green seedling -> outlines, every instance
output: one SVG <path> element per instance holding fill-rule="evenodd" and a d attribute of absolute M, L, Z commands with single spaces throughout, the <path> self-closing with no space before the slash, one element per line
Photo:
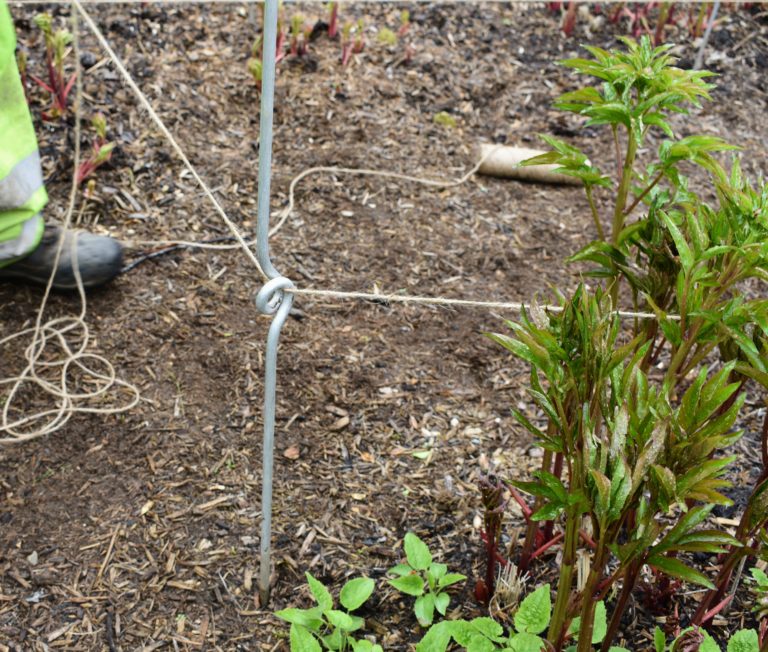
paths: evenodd
<path fill-rule="evenodd" d="M 454 116 L 444 111 L 436 113 L 433 117 L 433 121 L 435 124 L 449 128 L 457 128 L 457 122 Z"/>
<path fill-rule="evenodd" d="M 258 89 L 261 90 L 262 79 L 263 73 L 263 64 L 260 59 L 250 58 L 247 65 L 249 73 L 251 74 Z"/>
<path fill-rule="evenodd" d="M 410 532 L 405 535 L 404 546 L 406 561 L 388 570 L 389 574 L 396 575 L 395 579 L 389 580 L 389 584 L 401 592 L 416 597 L 414 612 L 421 626 L 428 626 L 432 624 L 435 611 L 444 616 L 450 603 L 450 597 L 447 591 L 448 587 L 466 580 L 466 576 L 456 573 L 449 573 L 445 564 L 434 562 L 428 547 L 416 534 Z"/>
<path fill-rule="evenodd" d="M 247 68 L 253 79 L 259 91 L 261 91 L 263 68 L 262 54 L 263 40 L 260 35 L 254 42 L 251 49 L 251 56 L 247 63 Z"/>
<path fill-rule="evenodd" d="M 398 37 L 395 32 L 388 28 L 385 27 L 379 30 L 377 38 L 379 42 L 386 46 L 392 46 L 397 45 L 398 41 Z"/>
<path fill-rule="evenodd" d="M 362 53 L 365 47 L 364 28 L 363 19 L 358 19 L 356 26 L 352 23 L 345 23 L 342 30 L 341 43 L 342 50 L 341 59 L 342 66 L 348 65 L 353 54 L 357 54 Z"/>
<path fill-rule="evenodd" d="M 411 60 L 413 55 L 413 46 L 407 38 L 410 25 L 409 14 L 408 10 L 403 10 L 400 15 L 400 26 L 396 32 L 390 29 L 385 27 L 380 30 L 377 37 L 379 42 L 388 47 L 392 47 L 401 44 L 401 48 L 403 55 L 402 61 L 407 62 Z"/>
<path fill-rule="evenodd" d="M 374 580 L 367 578 L 356 578 L 347 582 L 340 591 L 339 601 L 343 609 L 334 609 L 334 600 L 327 588 L 307 571 L 306 576 L 310 591 L 317 605 L 308 609 L 289 608 L 274 613 L 277 617 L 290 623 L 290 644 L 292 652 L 319 652 L 326 650 L 345 652 L 382 652 L 382 647 L 365 639 L 355 639 L 352 634 L 364 627 L 364 619 L 351 613 L 361 607 L 370 597 L 375 587 Z"/>

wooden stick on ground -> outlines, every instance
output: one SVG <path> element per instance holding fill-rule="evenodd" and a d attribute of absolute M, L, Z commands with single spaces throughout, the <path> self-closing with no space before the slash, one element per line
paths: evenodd
<path fill-rule="evenodd" d="M 488 144 L 480 144 L 478 151 L 478 159 L 484 159 L 477 172 L 485 175 L 509 178 L 526 181 L 573 185 L 581 185 L 582 181 L 576 178 L 554 172 L 558 166 L 553 164 L 525 167 L 519 166 L 522 161 L 545 153 L 544 151 L 514 146 L 503 146 Z"/>

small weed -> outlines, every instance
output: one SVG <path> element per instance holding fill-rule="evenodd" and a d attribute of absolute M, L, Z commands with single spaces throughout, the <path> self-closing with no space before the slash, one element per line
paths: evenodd
<path fill-rule="evenodd" d="M 452 640 L 467 650 L 530 652 L 539 652 L 550 649 L 546 641 L 540 635 L 549 627 L 552 614 L 552 607 L 549 584 L 544 584 L 525 598 L 514 615 L 514 626 L 506 635 L 502 626 L 493 619 L 485 617 L 476 618 L 470 621 L 462 620 L 442 621 L 431 627 L 420 643 L 416 647 L 416 652 L 446 652 Z M 600 602 L 596 611 L 595 625 L 588 649 L 602 641 L 607 631 L 605 606 Z M 566 638 L 573 636 L 578 630 L 578 623 L 576 619 L 566 635 Z M 623 648 L 612 647 L 611 652 L 629 652 Z"/>
<path fill-rule="evenodd" d="M 403 10 L 400 15 L 400 26 L 396 32 L 386 27 L 382 28 L 379 32 L 377 38 L 380 43 L 388 47 L 394 47 L 400 43 L 403 57 L 402 62 L 408 62 L 412 59 L 414 51 L 412 44 L 407 37 L 410 27 L 410 15 L 408 10 Z"/>
<path fill-rule="evenodd" d="M 356 25 L 350 22 L 346 23 L 342 30 L 341 45 L 342 49 L 341 58 L 342 67 L 348 65 L 353 54 L 357 54 L 362 53 L 365 47 L 364 28 L 363 20 L 359 19 Z"/>
<path fill-rule="evenodd" d="M 353 52 L 356 54 L 362 53 L 365 48 L 364 25 L 363 19 L 361 17 L 357 22 L 357 26 L 353 48 Z"/>
<path fill-rule="evenodd" d="M 392 46 L 397 45 L 398 41 L 398 37 L 396 33 L 390 29 L 385 27 L 380 30 L 378 34 L 377 38 L 379 42 L 386 46 Z"/>
<path fill-rule="evenodd" d="M 406 594 L 416 597 L 414 612 L 420 624 L 425 627 L 431 625 L 434 619 L 434 612 L 445 615 L 450 602 L 450 597 L 446 590 L 450 586 L 466 580 L 466 576 L 456 573 L 448 573 L 447 565 L 434 562 L 427 546 L 417 535 L 409 532 L 404 537 L 404 548 L 406 555 L 406 562 L 389 569 L 389 573 L 398 577 L 388 581 L 393 587 Z"/>
<path fill-rule="evenodd" d="M 397 35 L 399 38 L 403 38 L 409 30 L 410 26 L 410 14 L 408 10 L 404 9 L 400 15 L 400 26 L 398 30 Z"/>
<path fill-rule="evenodd" d="M 433 117 L 433 121 L 435 124 L 449 128 L 457 128 L 457 122 L 454 116 L 444 111 L 436 113 Z"/>
<path fill-rule="evenodd" d="M 289 608 L 274 613 L 277 617 L 291 623 L 290 634 L 291 650 L 302 651 L 326 650 L 362 652 L 382 652 L 381 647 L 363 639 L 357 641 L 351 634 L 364 626 L 364 619 L 350 614 L 366 602 L 375 588 L 374 580 L 367 578 L 356 578 L 349 581 L 342 587 L 339 597 L 339 601 L 344 610 L 334 609 L 334 601 L 328 589 L 307 571 L 306 577 L 311 593 L 318 605 L 308 609 Z"/>

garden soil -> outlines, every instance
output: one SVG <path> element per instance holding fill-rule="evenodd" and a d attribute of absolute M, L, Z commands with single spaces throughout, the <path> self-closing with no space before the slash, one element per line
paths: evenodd
<path fill-rule="evenodd" d="M 138 407 L 119 415 L 78 414 L 53 435 L 0 450 L 0 650 L 287 650 L 287 626 L 272 615 L 273 609 L 311 605 L 303 574 L 310 572 L 336 592 L 346 579 L 364 574 L 377 580 L 377 591 L 363 611 L 367 630 L 387 650 L 409 650 L 421 635 L 410 602 L 385 583 L 386 570 L 400 561 L 402 536 L 414 530 L 449 568 L 470 578 L 453 593 L 449 613 L 468 618 L 485 612 L 474 598 L 474 582 L 484 574 L 477 481 L 485 473 L 519 479 L 537 467 L 541 453 L 510 415 L 514 406 L 538 419 L 525 392 L 529 370 L 483 336 L 517 315 L 486 309 L 450 308 L 299 296 L 283 331 L 278 366 L 272 602 L 262 607 L 257 599 L 264 346 L 269 321 L 252 303 L 262 278 L 241 250 L 167 249 L 147 242 L 180 239 L 231 244 L 229 232 L 98 46 L 82 28 L 85 114 L 104 113 L 115 149 L 111 162 L 98 170 L 80 223 L 127 242 L 126 263 L 138 263 L 107 289 L 89 295 L 87 319 L 94 349 L 142 392 Z M 399 29 L 401 4 L 342 4 L 341 22 L 363 20 L 366 48 L 342 68 L 339 46 L 317 25 L 306 57 L 286 57 L 278 66 L 272 210 L 285 208 L 290 179 L 313 165 L 369 168 L 443 180 L 458 178 L 475 164 L 474 147 L 481 141 L 539 147 L 538 133 L 552 134 L 583 148 L 607 170 L 614 164 L 609 133 L 551 108 L 554 99 L 580 82 L 556 60 L 577 54 L 583 42 L 612 48 L 627 26 L 581 15 L 572 38 L 559 32 L 560 17 L 542 5 L 413 3 L 410 29 L 398 45 L 386 45 L 376 37 L 382 28 Z M 296 208 L 269 243 L 274 265 L 302 288 L 412 294 L 492 301 L 550 301 L 552 286 L 568 293 L 578 284 L 578 270 L 563 260 L 595 236 L 581 189 L 474 176 L 458 187 L 437 189 L 401 180 L 338 174 L 309 175 L 296 188 Z M 251 236 L 256 220 L 259 96 L 246 65 L 258 30 L 242 5 L 144 4 L 86 7 L 228 213 Z M 766 173 L 768 34 L 765 6 L 727 7 L 713 32 L 705 62 L 718 76 L 712 102 L 673 122 L 678 134 L 717 134 L 742 147 L 743 167 L 754 176 Z M 73 118 L 43 123 L 46 93 L 28 81 L 54 219 L 63 217 L 72 170 Z M 620 638 L 633 650 L 650 649 L 653 624 L 672 625 L 676 608 L 684 625 L 701 593 L 678 593 L 654 615 L 637 598 L 626 615 Z M 757 471 L 763 396 L 750 390 L 733 496 L 743 500 Z M 38 288 L 0 286 L 0 333 L 7 334 L 32 324 L 42 296 Z M 42 39 L 32 20 L 39 7 L 13 5 L 21 49 L 28 54 L 30 75 L 44 75 Z M 717 637 L 753 621 L 744 584 L 727 617 L 715 620 Z M 17 375 L 26 341 L 17 340 L 1 352 L 0 376 Z M 684 26 L 666 34 L 688 67 L 697 49 Z M 299 11 L 311 25 L 324 18 L 322 5 L 289 4 L 283 9 L 285 24 Z M 515 503 L 506 510 L 503 545 L 510 546 L 524 525 Z M 45 318 L 74 314 L 79 309 L 77 296 L 55 296 Z M 556 580 L 556 546 L 533 569 L 535 582 Z M 20 397 L 23 408 L 43 409 L 53 401 L 29 390 Z M 69 8 L 57 4 L 48 8 L 65 27 Z M 93 135 L 86 125 L 82 140 L 87 153 Z M 731 512 L 720 513 L 722 527 L 733 525 Z M 706 556 L 700 565 L 711 572 L 716 559 Z"/>

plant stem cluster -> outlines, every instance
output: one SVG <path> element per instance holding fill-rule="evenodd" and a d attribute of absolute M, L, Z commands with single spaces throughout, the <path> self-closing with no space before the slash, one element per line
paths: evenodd
<path fill-rule="evenodd" d="M 573 623 L 578 619 L 577 652 L 591 651 L 596 608 L 612 591 L 619 591 L 600 648 L 607 652 L 618 634 L 625 609 L 647 568 L 658 582 L 690 583 L 708 589 L 690 621 L 701 627 L 726 606 L 735 569 L 762 553 L 768 514 L 768 421 L 763 432 L 763 467 L 735 533 L 713 527 L 708 518 L 715 506 L 732 504 L 722 490 L 730 485 L 726 475 L 736 459 L 729 449 L 743 434 L 737 427 L 750 379 L 764 391 L 768 384 L 768 300 L 743 293 L 744 281 L 768 281 L 768 185 L 747 182 L 735 157 L 728 171 L 718 160 L 718 153 L 738 149 L 709 134 L 677 138 L 670 117 L 710 99 L 709 73 L 678 69 L 666 46 L 654 48 L 647 36 L 639 42 L 624 38 L 624 52 L 587 47 L 592 59 L 569 59 L 560 63 L 599 82 L 562 95 L 556 106 L 585 118 L 585 126 L 606 125 L 615 149 L 614 174 L 597 167 L 579 149 L 552 137 L 544 137 L 553 151 L 525 162 L 529 165 L 549 163 L 583 182 L 598 238 L 569 259 L 592 265 L 585 275 L 599 280 L 594 291 L 582 284 L 571 297 L 558 296 L 563 312 L 553 314 L 534 308 L 517 323 L 507 322 L 512 334 L 494 334 L 490 337 L 531 366 L 529 393 L 539 415 L 534 418 L 516 410 L 518 420 L 547 452 L 532 480 L 511 483 L 535 499 L 520 560 L 522 571 L 530 564 L 532 550 L 562 533 L 562 560 L 547 641 L 555 652 L 566 649 Z M 657 316 L 622 328 L 615 311 L 629 305 Z M 710 205 L 683 171 L 699 168 L 718 200 Z M 720 571 L 713 578 L 689 563 L 692 553 L 714 555 Z M 651 133 L 661 138 L 652 162 L 640 161 Z M 578 578 L 577 552 L 587 553 L 590 568 Z M 759 649 L 768 649 L 768 640 L 762 635 Z M 607 203 L 612 207 L 607 216 L 599 209 Z M 688 651 L 697 635 L 688 634 Z M 598 204 L 597 192 L 609 200 Z"/>

